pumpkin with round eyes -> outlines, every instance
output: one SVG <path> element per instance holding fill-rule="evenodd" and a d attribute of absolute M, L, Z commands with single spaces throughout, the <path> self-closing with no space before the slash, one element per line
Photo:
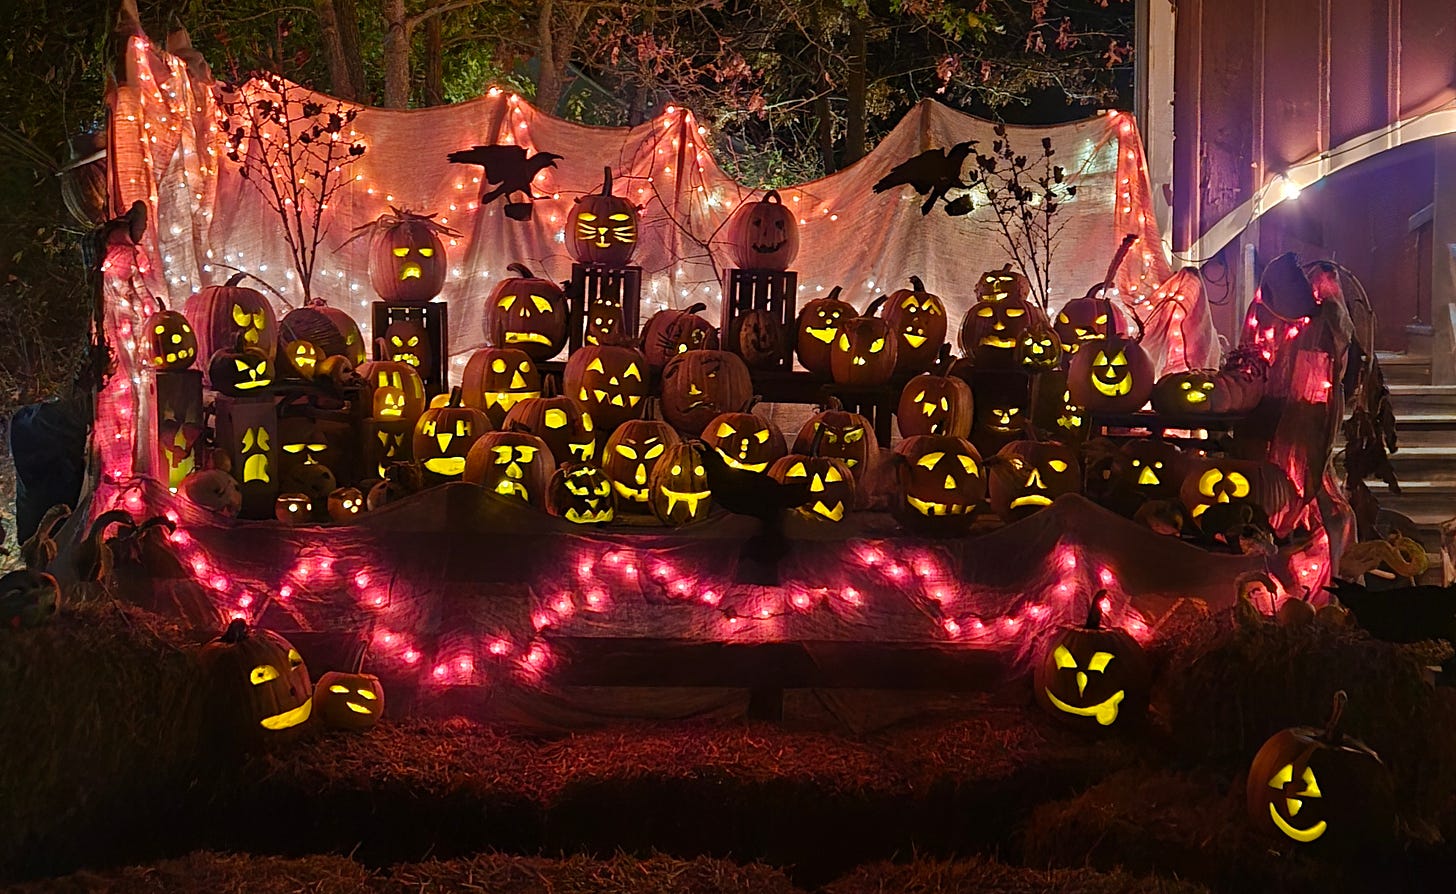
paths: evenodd
<path fill-rule="evenodd" d="M 976 302 L 967 312 L 961 326 L 959 338 L 963 353 L 972 358 L 975 369 L 1007 369 L 1019 366 L 1020 341 L 1027 331 L 1045 322 L 1041 309 L 1027 300 L 1008 297 L 1000 300 Z"/>
<path fill-rule="evenodd" d="M 1252 505 L 1271 517 L 1295 498 L 1294 488 L 1288 477 L 1278 466 L 1266 461 L 1205 457 L 1188 460 L 1179 493 L 1180 499 L 1192 518 L 1197 521 L 1213 506 L 1227 503 Z"/>
<path fill-rule="evenodd" d="M 858 315 L 855 308 L 839 298 L 843 288 L 835 286 L 826 297 L 809 301 L 800 311 L 796 320 L 796 331 L 795 349 L 802 367 L 819 376 L 828 377 L 831 373 L 831 359 L 841 323 Z"/>
<path fill-rule="evenodd" d="M 296 526 L 309 524 L 313 516 L 313 503 L 309 496 L 303 493 L 283 493 L 275 499 L 275 519 L 288 525 Z"/>
<path fill-rule="evenodd" d="M 359 515 L 365 511 L 365 495 L 356 487 L 340 487 L 329 493 L 327 500 L 327 510 L 329 518 L 332 522 L 339 524 L 348 524 L 356 521 Z"/>
<path fill-rule="evenodd" d="M 1098 283 L 1090 289 L 1084 297 L 1069 300 L 1056 315 L 1053 325 L 1054 330 L 1062 345 L 1065 356 L 1070 358 L 1087 342 L 1126 331 L 1125 319 L 1118 306 L 1102 299 L 1103 283 Z"/>
<path fill-rule="evenodd" d="M 366 362 L 357 369 L 357 373 L 371 389 L 372 416 L 383 421 L 416 421 L 427 407 L 423 382 L 418 372 L 407 364 L 394 361 L 380 360 Z"/>
<path fill-rule="evenodd" d="M 623 422 L 641 417 L 645 409 L 648 392 L 648 368 L 645 357 L 635 348 L 616 345 L 582 346 L 571 353 L 563 372 L 564 391 L 588 412 L 596 426 L 598 436 L 604 438 Z"/>
<path fill-rule="evenodd" d="M 843 460 L 817 454 L 812 447 L 809 453 L 792 453 L 778 459 L 769 469 L 769 476 L 775 480 L 788 485 L 808 484 L 808 497 L 806 502 L 793 508 L 798 515 L 816 521 L 839 522 L 855 504 L 856 486 L 853 473 Z"/>
<path fill-rule="evenodd" d="M 539 508 L 544 508 L 546 491 L 556 464 L 552 451 L 545 441 L 523 429 L 514 427 L 486 433 L 470 448 L 462 478 L 465 482 L 476 484 L 498 495 L 517 499 Z"/>
<path fill-rule="evenodd" d="M 587 304 L 583 344 L 590 346 L 621 343 L 628 337 L 623 314 L 622 296 L 620 292 L 604 289 L 598 294 L 591 296 Z"/>
<path fill-rule="evenodd" d="M 1112 461 L 1111 483 L 1114 494 L 1139 498 L 1128 502 L 1131 509 L 1136 509 L 1136 504 L 1149 500 L 1166 500 L 1177 501 L 1184 478 L 1184 455 L 1175 444 L 1161 440 L 1135 439 L 1124 443 Z"/>
<path fill-rule="evenodd" d="M 1031 285 L 1029 279 L 1019 271 L 1013 270 L 1009 262 L 999 269 L 987 271 L 978 279 L 975 291 L 976 301 L 1027 300 L 1031 292 Z"/>
<path fill-rule="evenodd" d="M 667 309 L 655 313 L 647 322 L 642 334 L 643 351 L 651 368 L 655 371 L 661 371 L 668 361 L 677 355 L 691 350 L 716 350 L 720 346 L 718 329 L 698 314 L 707 308 L 704 303 L 696 303 L 683 310 Z"/>
<path fill-rule="evenodd" d="M 547 488 L 547 509 L 549 513 L 575 524 L 609 524 L 614 520 L 616 502 L 610 478 L 598 467 L 585 463 L 563 463 L 553 475 Z"/>
<path fill-rule="evenodd" d="M 1326 727 L 1292 727 L 1273 734 L 1259 749 L 1250 766 L 1246 784 L 1246 813 L 1254 827 L 1273 839 L 1326 848 L 1382 848 L 1392 843 L 1398 828 L 1394 783 L 1385 765 L 1368 745 L 1343 733 L 1342 720 L 1348 697 L 1344 691 L 1337 691 Z"/>
<path fill-rule="evenodd" d="M 279 322 L 279 346 L 285 349 L 299 340 L 311 343 L 319 353 L 319 359 L 330 356 L 343 356 L 355 365 L 365 360 L 365 347 L 357 325 L 347 313 L 327 305 L 323 299 L 314 298 L 305 306 L 288 311 Z"/>
<path fill-rule="evenodd" d="M 1106 730 L 1114 725 L 1126 726 L 1138 723 L 1147 710 L 1151 677 L 1150 665 L 1140 645 L 1124 629 L 1104 627 L 1102 623 L 1103 600 L 1109 597 L 1106 590 L 1099 590 L 1093 597 L 1086 622 L 1080 626 L 1066 626 L 1049 641 L 1040 659 L 1036 662 L 1033 678 L 1035 699 L 1043 709 L 1068 725 L 1088 731 Z"/>
<path fill-rule="evenodd" d="M 760 201 L 742 203 L 728 223 L 727 234 L 731 252 L 736 264 L 742 269 L 780 271 L 786 271 L 797 255 L 800 243 L 797 217 L 782 201 L 777 190 L 768 190 Z"/>
<path fill-rule="evenodd" d="M 460 386 L 455 386 L 452 390 L 447 405 L 425 409 L 416 423 L 412 444 L 412 453 L 415 461 L 420 463 L 427 472 L 445 479 L 460 477 L 465 468 L 467 455 L 476 441 L 493 427 L 484 413 L 463 405 Z"/>
<path fill-rule="evenodd" d="M 1020 367 L 1030 373 L 1044 373 L 1059 367 L 1062 357 L 1062 346 L 1059 338 L 1053 329 L 1042 321 L 1038 321 L 1030 326 L 1022 335 L 1019 342 L 1017 356 Z"/>
<path fill-rule="evenodd" d="M 313 694 L 313 712 L 327 729 L 362 730 L 371 728 L 380 720 L 384 706 L 383 688 L 377 676 L 358 673 L 326 672 L 318 681 Z"/>
<path fill-rule="evenodd" d="M 445 247 L 440 237 L 442 233 L 454 236 L 460 235 L 433 220 L 433 215 L 423 215 L 391 208 L 391 213 L 361 227 L 373 229 L 369 259 L 370 286 L 386 301 L 407 304 L 425 304 L 438 295 L 443 286 L 447 270 L 447 259 Z"/>
<path fill-rule="evenodd" d="M 198 358 L 198 342 L 196 334 L 186 316 L 176 311 L 168 310 L 160 297 L 153 297 L 160 309 L 146 318 L 142 325 L 144 336 L 141 353 L 145 362 L 159 370 L 178 370 L 190 368 Z"/>
<path fill-rule="evenodd" d="M 723 413 L 710 421 L 701 434 L 703 441 L 720 456 L 726 465 L 733 469 L 761 474 L 766 473 L 770 465 L 787 453 L 786 439 L 778 427 L 768 420 L 751 412 Z"/>
<path fill-rule="evenodd" d="M 495 426 L 500 427 L 510 409 L 522 399 L 541 396 L 541 376 L 535 365 L 525 352 L 512 348 L 480 348 L 471 355 L 462 373 L 461 383 L 463 398 L 466 404 L 484 412 Z"/>
<path fill-rule="evenodd" d="M 1033 415 L 1036 428 L 1065 443 L 1082 443 L 1090 428 L 1090 418 L 1086 409 L 1073 403 L 1066 382 L 1066 373 L 1061 370 L 1051 370 L 1038 376 L 1034 394 Z"/>
<path fill-rule="evenodd" d="M 613 194 L 613 175 L 610 167 L 604 167 L 603 185 L 599 194 L 577 197 L 567 228 L 567 245 L 573 258 L 582 264 L 621 267 L 628 265 L 637 246 L 639 218 L 638 208 L 628 200 Z"/>
<path fill-rule="evenodd" d="M 546 443 L 557 463 L 572 461 L 589 462 L 596 456 L 595 423 L 592 415 L 577 402 L 569 397 L 556 395 L 555 380 L 552 376 L 543 380 L 542 397 L 522 399 L 506 415 L 504 427 L 528 432 L 540 438 Z"/>
<path fill-rule="evenodd" d="M 1150 357 L 1137 341 L 1124 336 L 1110 336 L 1085 342 L 1071 361 L 1067 374 L 1068 387 L 1072 401 L 1094 413 L 1123 414 L 1136 412 L 1150 399 L 1155 381 L 1155 375 Z"/>
<path fill-rule="evenodd" d="M 985 482 L 982 474 L 981 457 L 975 447 L 965 439 L 948 435 L 924 435 L 905 438 L 895 446 L 898 492 L 892 507 L 894 517 L 909 530 L 932 536 L 957 536 L 967 531 L 985 496 Z"/>
<path fill-rule="evenodd" d="M 750 310 L 740 315 L 732 322 L 728 348 L 743 357 L 750 369 L 771 369 L 777 367 L 788 350 L 786 335 L 780 322 L 773 313 L 766 310 Z"/>
<path fill-rule="evenodd" d="M 431 370 L 433 363 L 433 350 L 425 326 L 418 320 L 409 319 L 392 321 L 386 328 L 383 336 L 380 340 L 381 352 L 386 360 L 403 363 L 419 371 L 423 374 Z"/>
<path fill-rule="evenodd" d="M 244 348 L 240 350 L 222 350 L 212 355 L 208 365 L 209 377 L 213 388 L 221 393 L 233 396 L 254 396 L 267 393 L 275 378 L 274 367 L 269 356 L 256 348 Z"/>
<path fill-rule="evenodd" d="M 919 276 L 910 276 L 911 288 L 898 290 L 890 294 L 884 308 L 884 317 L 897 338 L 896 373 L 922 372 L 930 369 L 936 362 L 946 338 L 948 324 L 946 310 L 940 298 L 926 290 Z"/>
<path fill-rule="evenodd" d="M 208 691 L 207 708 L 214 730 L 221 738 L 220 744 L 246 747 L 278 743 L 289 740 L 305 729 L 311 713 L 313 691 L 307 667 L 298 651 L 279 634 L 264 629 L 250 629 L 245 620 L 234 619 L 223 634 L 200 649 L 197 656 Z"/>
<path fill-rule="evenodd" d="M 989 502 L 993 511 L 1004 521 L 1009 522 L 1023 518 L 1049 506 L 1055 498 L 1064 494 L 1080 492 L 1082 487 L 1081 468 L 1076 449 L 1059 443 L 1021 440 L 1007 443 L 988 464 Z"/>
<path fill-rule="evenodd" d="M 898 347 L 896 337 L 887 321 L 873 316 L 889 296 L 884 296 L 873 302 L 867 309 L 865 315 L 841 320 L 831 353 L 830 369 L 834 383 L 854 387 L 876 387 L 889 382 L 895 373 Z"/>
<path fill-rule="evenodd" d="M 238 346 L 260 350 L 270 358 L 274 356 L 277 348 L 277 320 L 272 306 L 262 293 L 237 285 L 246 274 L 238 273 L 221 286 L 215 285 L 205 287 L 188 298 L 185 305 L 185 314 L 192 323 L 198 343 L 198 358 L 211 358 L 220 350 L 231 350 Z"/>
<path fill-rule="evenodd" d="M 678 526 L 701 521 L 710 515 L 712 505 L 711 492 L 699 444 L 681 441 L 666 450 L 657 462 L 652 472 L 649 489 L 649 506 L 653 515 L 664 524 Z"/>
<path fill-rule="evenodd" d="M 696 438 L 719 413 L 741 411 L 749 406 L 754 396 L 749 370 L 743 360 L 732 352 L 711 350 L 694 350 L 672 357 L 663 369 L 661 388 L 661 408 L 663 417 L 681 434 Z"/>
<path fill-rule="evenodd" d="M 965 380 L 943 369 L 937 372 L 921 374 L 911 379 L 902 390 L 896 413 L 896 424 L 902 437 L 937 434 L 968 438 L 974 421 L 974 401 L 972 389 Z M 942 351 L 941 364 L 942 368 L 950 366 L 949 346 Z"/>
<path fill-rule="evenodd" d="M 300 494 L 308 498 L 309 505 L 313 518 L 320 520 L 327 517 L 327 497 L 338 485 L 335 475 L 328 467 L 317 463 L 308 463 L 284 467 L 279 477 L 279 488 L 283 493 Z"/>
<path fill-rule="evenodd" d="M 861 414 L 845 411 L 837 398 L 830 397 L 824 406 L 800 428 L 793 445 L 793 453 L 810 454 L 841 460 L 859 477 L 863 477 L 879 458 L 879 445 L 873 425 Z M 816 449 L 813 445 L 816 436 L 820 439 Z"/>
<path fill-rule="evenodd" d="M 524 265 L 514 263 L 507 266 L 515 276 L 501 281 L 486 300 L 483 317 L 484 336 L 487 346 L 516 348 L 526 352 L 535 362 L 551 359 L 566 345 L 568 329 L 566 297 L 561 288 L 550 280 L 535 277 Z"/>
<path fill-rule="evenodd" d="M 602 468 L 611 479 L 618 498 L 618 509 L 625 514 L 650 514 L 651 479 L 656 467 L 670 448 L 678 444 L 680 440 L 675 430 L 665 422 L 649 419 L 630 420 L 616 429 L 607 440 L 602 454 Z"/>

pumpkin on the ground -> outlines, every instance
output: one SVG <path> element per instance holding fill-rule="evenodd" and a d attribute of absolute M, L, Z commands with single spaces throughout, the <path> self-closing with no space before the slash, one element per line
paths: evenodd
<path fill-rule="evenodd" d="M 220 637 L 201 647 L 197 657 L 207 688 L 206 709 L 214 724 L 214 730 L 237 746 L 258 745 L 287 740 L 303 730 L 311 715 L 313 689 L 307 668 L 300 653 L 282 636 L 269 630 L 249 627 L 246 621 L 235 618 Z"/>
<path fill-rule="evenodd" d="M 1035 667 L 1033 682 L 1035 699 L 1049 713 L 1068 724 L 1089 731 L 1105 730 L 1115 724 L 1120 727 L 1138 723 L 1147 710 L 1151 677 L 1150 665 L 1141 646 L 1125 629 L 1104 627 L 1102 602 L 1109 594 L 1100 589 L 1092 598 L 1086 622 L 1080 626 L 1066 626 L 1049 641 Z"/>
<path fill-rule="evenodd" d="M 384 690 L 377 676 L 359 673 L 347 673 L 332 671 L 323 675 L 317 682 L 313 696 L 314 705 L 313 712 L 326 728 L 348 730 L 363 730 L 374 726 L 381 718 L 384 706 Z"/>

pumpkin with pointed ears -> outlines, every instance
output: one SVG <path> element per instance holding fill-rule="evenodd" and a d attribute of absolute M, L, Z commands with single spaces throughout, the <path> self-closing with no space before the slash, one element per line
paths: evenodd
<path fill-rule="evenodd" d="M 486 347 L 472 353 L 462 373 L 461 382 L 463 398 L 466 404 L 484 412 L 496 427 L 500 427 L 510 409 L 522 399 L 541 396 L 541 376 L 535 365 L 525 352 L 512 348 L 492 348 Z"/>
<path fill-rule="evenodd" d="M 948 435 L 922 435 L 903 439 L 894 448 L 897 479 L 896 497 L 892 504 L 892 514 L 906 529 L 932 536 L 958 536 L 969 530 L 975 513 L 982 505 L 986 493 L 980 454 L 968 440 Z"/>
<path fill-rule="evenodd" d="M 493 428 L 485 414 L 463 404 L 460 387 L 456 386 L 452 391 L 445 406 L 427 408 L 416 422 L 412 445 L 413 457 L 426 471 L 442 478 L 458 478 L 463 472 L 470 449 L 479 438 Z"/>
<path fill-rule="evenodd" d="M 835 286 L 826 297 L 812 300 L 806 303 L 800 311 L 796 320 L 795 350 L 802 366 L 819 377 L 828 377 L 831 373 L 831 360 L 840 325 L 843 321 L 856 317 L 857 313 L 854 307 L 839 298 L 843 288 Z"/>
<path fill-rule="evenodd" d="M 413 424 L 427 408 L 423 381 L 414 367 L 397 361 L 379 360 L 365 362 L 356 371 L 371 390 L 372 417 L 382 421 L 407 421 Z"/>
<path fill-rule="evenodd" d="M 747 408 L 753 400 L 753 388 L 748 368 L 742 359 L 732 352 L 711 350 L 694 350 L 672 357 L 663 369 L 661 380 L 661 409 L 663 417 L 681 434 L 688 437 L 697 437 L 714 418 L 723 412 L 738 412 Z"/>
<path fill-rule="evenodd" d="M 645 515 L 650 513 L 651 480 L 657 466 L 670 448 L 681 442 L 675 430 L 665 422 L 651 419 L 639 419 L 625 422 L 614 431 L 606 442 L 601 460 L 602 468 L 611 479 L 618 498 L 618 508 L 622 513 Z"/>
<path fill-rule="evenodd" d="M 1058 443 L 1020 440 L 1008 443 L 999 450 L 993 462 L 988 462 L 988 489 L 991 508 L 1003 521 L 1010 522 L 1025 517 L 1049 506 L 1056 497 L 1069 493 L 1079 493 L 1082 488 L 1081 469 L 1077 449 Z"/>
<path fill-rule="evenodd" d="M 313 713 L 326 728 L 358 731 L 372 728 L 381 718 L 384 707 L 384 695 L 382 685 L 377 676 L 358 673 L 347 673 L 331 671 L 323 675 L 317 682 L 313 696 Z"/>
<path fill-rule="evenodd" d="M 806 502 L 794 508 L 797 514 L 812 521 L 841 522 L 847 511 L 853 509 L 856 499 L 856 486 L 854 474 L 843 460 L 819 454 L 817 447 L 823 441 L 825 429 L 821 428 L 806 453 L 791 453 L 775 461 L 769 470 L 769 476 L 775 480 L 788 485 L 807 484 L 809 492 Z"/>
<path fill-rule="evenodd" d="M 879 445 L 873 425 L 861 414 L 845 411 L 837 398 L 830 397 L 817 413 L 806 421 L 795 438 L 792 451 L 801 454 L 809 454 L 817 437 L 819 442 L 814 452 L 818 455 L 843 461 L 859 479 L 879 460 Z"/>
<path fill-rule="evenodd" d="M 273 744 L 289 740 L 304 730 L 311 715 L 313 690 L 307 668 L 300 653 L 282 636 L 271 631 L 249 627 L 246 621 L 235 618 L 221 636 L 203 646 L 197 656 L 207 690 L 206 709 L 213 721 L 213 728 L 226 744 L 243 747 Z"/>
<path fill-rule="evenodd" d="M 218 351 L 213 354 L 208 364 L 209 378 L 213 388 L 221 393 L 233 396 L 255 396 L 266 393 L 276 377 L 271 357 L 260 350 L 251 348 Z"/>
<path fill-rule="evenodd" d="M 591 416 L 600 437 L 604 438 L 623 422 L 641 417 L 645 409 L 648 392 L 648 369 L 645 357 L 636 348 L 622 345 L 582 346 L 571 353 L 563 374 L 564 392 L 579 403 Z"/>
<path fill-rule="evenodd" d="M 1035 666 L 1033 678 L 1035 700 L 1049 713 L 1069 725 L 1088 731 L 1102 731 L 1114 726 L 1125 727 L 1140 722 L 1147 709 L 1151 679 L 1150 665 L 1142 648 L 1126 630 L 1103 627 L 1103 600 L 1108 598 L 1107 590 L 1099 590 L 1092 599 L 1086 622 L 1082 626 L 1065 626 L 1048 642 Z"/>
<path fill-rule="evenodd" d="M 639 215 L 638 208 L 628 200 L 613 194 L 613 175 L 610 166 L 604 168 L 603 184 L 600 193 L 585 195 L 576 199 L 567 227 L 566 242 L 572 257 L 581 264 L 625 267 L 630 263 L 638 241 Z"/>
<path fill-rule="evenodd" d="M 778 318 L 768 310 L 755 309 L 744 312 L 732 321 L 728 348 L 740 355 L 751 369 L 772 369 L 777 367 L 788 351 L 787 336 Z"/>
<path fill-rule="evenodd" d="M 547 489 L 547 509 L 549 513 L 575 524 L 610 524 L 615 518 L 616 501 L 610 478 L 599 468 L 587 463 L 563 463 L 552 476 Z"/>
<path fill-rule="evenodd" d="M 1070 359 L 1087 342 L 1109 336 L 1126 330 L 1123 314 L 1117 306 L 1102 298 L 1103 284 L 1097 283 L 1084 297 L 1069 300 L 1056 315 L 1053 328 L 1063 347 L 1064 355 Z"/>
<path fill-rule="evenodd" d="M 446 251 L 441 235 L 459 237 L 459 233 L 433 220 L 434 215 L 423 215 L 391 207 L 390 213 L 360 227 L 361 235 L 372 230 L 369 259 L 369 271 L 371 286 L 384 301 L 402 304 L 425 304 L 437 296 L 443 287 L 448 267 Z"/>
<path fill-rule="evenodd" d="M 304 306 L 288 311 L 279 322 L 279 346 L 285 350 L 299 340 L 311 343 L 319 353 L 319 359 L 330 356 L 343 356 L 356 365 L 365 361 L 365 347 L 358 326 L 347 313 L 327 305 L 323 299 L 315 298 Z"/>
<path fill-rule="evenodd" d="M 887 321 L 873 315 L 887 299 L 885 295 L 870 305 L 865 314 L 841 321 L 831 354 L 830 370 L 834 383 L 855 387 L 878 387 L 890 381 L 896 371 L 897 340 Z"/>
<path fill-rule="evenodd" d="M 483 317 L 483 327 L 486 344 L 492 347 L 507 347 L 521 349 L 535 361 L 550 360 L 567 344 L 568 318 L 566 297 L 559 285 L 544 278 L 537 278 L 523 265 L 514 262 L 507 267 L 515 276 L 502 280 L 486 300 Z"/>
<path fill-rule="evenodd" d="M 496 494 L 518 500 L 539 508 L 544 508 L 547 488 L 556 465 L 551 449 L 544 440 L 518 426 L 486 433 L 472 445 L 462 477 L 463 481 L 481 486 Z"/>
<path fill-rule="evenodd" d="M 910 276 L 911 288 L 898 290 L 890 294 L 884 306 L 883 315 L 897 338 L 896 373 L 921 372 L 930 370 L 938 360 L 947 335 L 947 317 L 944 305 L 939 297 L 927 291 L 919 276 Z"/>
<path fill-rule="evenodd" d="M 258 291 L 237 285 L 247 275 L 239 272 L 223 285 L 207 286 L 188 298 L 184 309 L 196 332 L 199 356 L 209 358 L 221 350 L 232 350 L 237 347 L 255 348 L 271 358 L 276 352 L 278 327 L 274 310 L 265 296 Z"/>
<path fill-rule="evenodd" d="M 190 368 L 198 358 L 198 342 L 196 334 L 186 316 L 176 311 L 168 310 L 160 297 L 154 297 L 159 309 L 145 319 L 142 325 L 144 347 L 140 352 L 146 362 L 158 370 L 178 370 Z"/>
<path fill-rule="evenodd" d="M 705 304 L 695 303 L 684 310 L 665 309 L 654 314 L 647 322 L 642 334 L 642 349 L 650 367 L 655 371 L 661 371 L 668 361 L 679 354 L 694 350 L 716 350 L 719 346 L 719 334 L 716 327 L 698 314 L 707 308 Z"/>
<path fill-rule="evenodd" d="M 738 267 L 751 270 L 786 271 L 797 255 L 800 242 L 797 217 L 782 201 L 777 190 L 769 190 L 760 201 L 742 203 L 728 222 L 727 233 L 731 254 Z"/>
<path fill-rule="evenodd" d="M 664 524 L 678 526 L 701 521 L 708 517 L 712 509 L 711 493 L 706 470 L 700 451 L 705 448 L 700 444 L 684 440 L 666 449 L 652 470 L 649 488 L 649 504 L 652 514 Z"/>
<path fill-rule="evenodd" d="M 788 452 L 784 434 L 770 421 L 749 411 L 736 413 L 724 413 L 712 420 L 702 432 L 702 440 L 716 452 L 730 468 L 749 472 L 766 473 L 770 465 Z"/>
<path fill-rule="evenodd" d="M 337 524 L 350 524 L 357 520 L 359 515 L 365 511 L 365 495 L 356 487 L 340 487 L 329 493 L 327 500 L 327 509 L 329 520 Z"/>
<path fill-rule="evenodd" d="M 1019 271 L 1013 269 L 1009 262 L 999 269 L 984 272 L 977 281 L 975 295 L 976 301 L 1027 300 L 1031 293 L 1031 285 L 1029 279 Z"/>
<path fill-rule="evenodd" d="M 524 399 L 516 404 L 506 415 L 504 427 L 527 431 L 542 439 L 548 446 L 557 463 L 572 461 L 589 462 L 596 456 L 595 424 L 592 416 L 580 403 L 567 396 L 557 396 L 554 376 L 543 379 L 542 397 Z"/>
<path fill-rule="evenodd" d="M 912 378 L 903 388 L 897 405 L 896 422 L 901 437 L 936 434 L 951 435 L 964 438 L 969 436 L 974 420 L 974 401 L 972 389 L 965 380 L 948 372 L 951 362 L 949 346 L 943 346 L 938 371 L 923 373 Z"/>

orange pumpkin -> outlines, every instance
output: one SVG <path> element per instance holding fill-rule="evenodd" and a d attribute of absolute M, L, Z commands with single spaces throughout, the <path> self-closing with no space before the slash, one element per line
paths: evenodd
<path fill-rule="evenodd" d="M 730 219 L 727 230 L 730 250 L 736 264 L 742 269 L 786 271 L 797 255 L 800 242 L 797 217 L 782 201 L 777 190 L 769 190 L 760 201 L 743 203 Z"/>

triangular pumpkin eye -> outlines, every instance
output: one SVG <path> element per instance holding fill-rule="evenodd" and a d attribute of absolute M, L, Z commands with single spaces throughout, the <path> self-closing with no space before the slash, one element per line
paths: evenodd
<path fill-rule="evenodd" d="M 640 381 L 641 379 L 641 374 L 636 362 L 630 364 L 623 374 L 624 378 L 635 378 Z"/>
<path fill-rule="evenodd" d="M 797 461 L 788 471 L 786 477 L 793 478 L 799 478 L 806 477 L 807 471 L 804 463 Z"/>
<path fill-rule="evenodd" d="M 839 339 L 838 346 L 840 350 L 846 351 L 850 351 L 850 342 L 847 335 L 841 334 Z"/>
<path fill-rule="evenodd" d="M 538 311 L 545 312 L 549 311 L 553 308 L 548 300 L 540 296 L 532 294 L 531 297 L 533 303 Z"/>
<path fill-rule="evenodd" d="M 515 295 L 508 295 L 503 297 L 502 297 L 498 303 L 500 308 L 504 310 L 510 310 L 518 297 Z"/>
<path fill-rule="evenodd" d="M 720 424 L 717 431 L 717 437 L 722 438 L 730 437 L 736 433 L 736 430 L 729 424 L 725 422 Z"/>
<path fill-rule="evenodd" d="M 831 466 L 825 474 L 825 480 L 831 482 L 839 482 L 843 481 L 843 476 L 837 467 Z"/>
<path fill-rule="evenodd" d="M 922 456 L 915 464 L 926 469 L 933 469 L 944 456 L 944 452 L 934 452 Z"/>
<path fill-rule="evenodd" d="M 599 357 L 592 360 L 588 367 L 588 371 L 600 373 L 604 373 L 604 366 L 601 359 Z"/>

